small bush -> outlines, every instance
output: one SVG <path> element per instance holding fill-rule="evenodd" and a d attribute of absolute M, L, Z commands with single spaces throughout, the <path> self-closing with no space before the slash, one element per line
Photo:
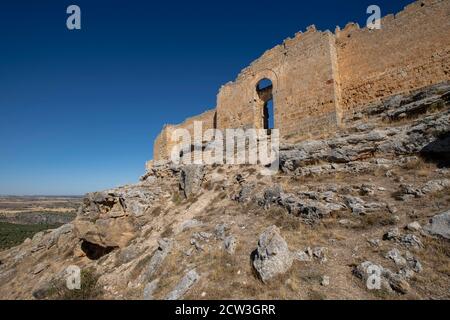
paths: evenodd
<path fill-rule="evenodd" d="M 326 295 L 323 293 L 319 291 L 311 289 L 308 293 L 308 296 L 310 300 L 326 300 Z"/>
<path fill-rule="evenodd" d="M 189 204 L 192 204 L 198 201 L 198 196 L 194 195 L 191 195 L 187 200 Z"/>
<path fill-rule="evenodd" d="M 212 182 L 210 181 L 205 181 L 207 182 L 203 183 L 203 187 L 204 189 L 209 191 L 213 190 L 214 186 Z"/>
<path fill-rule="evenodd" d="M 183 199 L 180 194 L 179 192 L 174 192 L 173 196 L 172 197 L 172 202 L 176 205 L 180 205 L 183 200 Z"/>
<path fill-rule="evenodd" d="M 217 173 L 222 174 L 226 171 L 221 167 L 220 166 L 217 170 Z"/>
<path fill-rule="evenodd" d="M 352 225 L 353 230 L 354 229 L 360 229 L 365 230 L 373 227 L 386 226 L 393 226 L 397 224 L 397 222 L 394 216 L 390 214 L 386 213 L 374 213 L 368 215 L 362 216 L 358 219 L 360 223 L 358 224 Z"/>
<path fill-rule="evenodd" d="M 293 231 L 299 230 L 301 228 L 302 220 L 297 217 L 291 215 L 283 208 L 276 206 L 272 206 L 267 212 L 269 219 L 273 221 L 274 224 L 282 230 Z"/>
<path fill-rule="evenodd" d="M 172 236 L 173 234 L 174 233 L 171 225 L 170 225 L 168 226 L 167 226 L 165 230 L 161 233 L 161 237 L 164 238 L 166 238 Z"/>

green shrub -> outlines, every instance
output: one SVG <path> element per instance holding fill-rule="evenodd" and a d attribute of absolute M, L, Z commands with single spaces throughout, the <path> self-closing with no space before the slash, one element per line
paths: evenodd
<path fill-rule="evenodd" d="M 33 224 L 31 225 L 15 224 L 4 222 L 0 222 L 0 250 L 7 249 L 18 245 L 22 243 L 27 238 L 31 238 L 37 233 L 44 230 L 52 229 L 56 228 L 60 226 L 59 224 Z"/>

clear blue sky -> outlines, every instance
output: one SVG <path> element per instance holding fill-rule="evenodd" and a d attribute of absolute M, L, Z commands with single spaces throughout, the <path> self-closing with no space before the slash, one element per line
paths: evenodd
<path fill-rule="evenodd" d="M 234 79 L 240 70 L 265 51 L 313 23 L 321 30 L 343 27 L 349 20 L 365 24 L 367 5 L 379 4 L 383 15 L 401 10 L 411 0 L 271 1 L 260 0 L 196 1 L 34 0 L 1 0 L 0 8 L 0 194 L 79 194 L 135 182 L 144 172 L 144 163 L 152 157 L 153 141 L 165 123 L 178 123 L 188 116 L 196 114 L 215 106 L 216 95 L 221 85 Z M 70 31 L 66 29 L 66 7 L 71 4 L 80 5 L 82 12 L 82 31 Z"/>

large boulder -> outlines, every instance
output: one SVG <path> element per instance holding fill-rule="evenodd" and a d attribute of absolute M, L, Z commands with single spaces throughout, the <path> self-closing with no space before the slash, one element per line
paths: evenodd
<path fill-rule="evenodd" d="M 450 210 L 448 211 L 440 214 L 433 217 L 428 225 L 424 227 L 424 230 L 430 234 L 440 236 L 446 239 L 450 239 Z"/>
<path fill-rule="evenodd" d="M 257 248 L 253 254 L 253 265 L 261 280 L 265 283 L 272 278 L 287 271 L 291 266 L 293 261 L 293 257 L 284 238 L 280 235 L 280 231 L 275 225 L 268 228 L 260 235 Z"/>
<path fill-rule="evenodd" d="M 84 204 L 80 209 L 74 223 L 74 231 L 78 238 L 103 247 L 126 247 L 135 234 L 136 227 L 134 222 L 134 218 L 126 209 L 124 198 L 118 196 L 114 191 L 109 192 L 100 192 L 88 194 L 84 200 Z"/>
<path fill-rule="evenodd" d="M 142 182 L 134 185 L 129 185 L 101 192 L 96 192 L 87 194 L 78 212 L 74 225 L 75 234 L 81 239 L 103 247 L 116 247 L 125 248 L 136 235 L 136 232 L 139 227 L 139 219 L 146 214 L 156 200 L 161 197 L 161 187 L 156 184 L 152 185 Z"/>
<path fill-rule="evenodd" d="M 203 179 L 205 174 L 204 170 L 204 166 L 198 165 L 192 164 L 194 165 L 187 165 L 182 168 L 180 174 L 180 189 L 184 191 L 185 198 L 192 195 L 197 194 L 200 190 Z"/>

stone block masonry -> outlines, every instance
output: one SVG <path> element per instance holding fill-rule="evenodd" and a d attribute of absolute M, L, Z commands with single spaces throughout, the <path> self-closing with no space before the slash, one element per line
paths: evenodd
<path fill-rule="evenodd" d="M 343 30 L 336 28 L 335 32 L 319 31 L 313 26 L 267 51 L 263 55 L 241 71 L 236 80 L 221 87 L 218 94 L 216 108 L 191 118 L 178 125 L 166 125 L 155 141 L 154 148 L 154 160 L 169 159 L 171 147 L 178 142 L 171 140 L 171 132 L 177 128 L 185 128 L 192 132 L 194 121 L 202 121 L 204 130 L 214 128 L 220 129 L 233 128 L 267 128 L 267 102 L 272 99 L 273 105 L 274 127 L 280 130 L 281 141 L 290 142 L 317 137 L 325 133 L 332 133 L 343 126 L 341 119 L 356 110 L 394 95 L 403 94 L 434 84 L 450 80 L 450 0 L 422 0 L 410 4 L 397 14 L 385 16 L 381 22 L 382 30 L 370 30 L 349 22 Z M 264 79 L 270 81 L 271 87 L 259 91 L 259 84 Z"/>

